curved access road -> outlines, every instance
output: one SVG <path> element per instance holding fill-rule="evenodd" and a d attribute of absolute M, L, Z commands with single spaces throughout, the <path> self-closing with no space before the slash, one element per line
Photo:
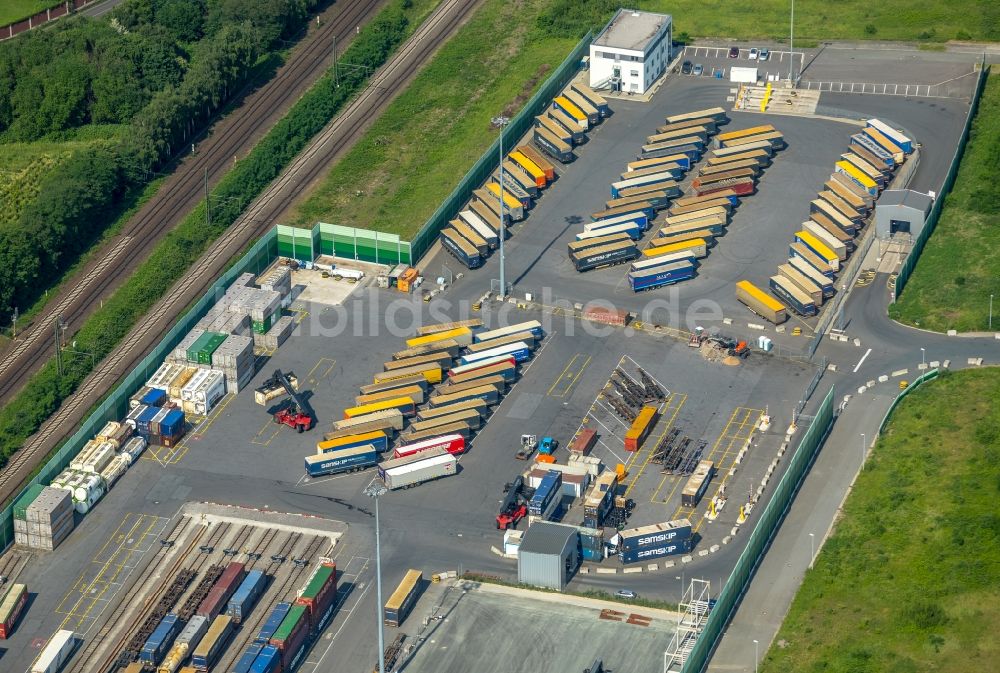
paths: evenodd
<path fill-rule="evenodd" d="M 299 195 L 302 187 L 316 179 L 360 138 L 364 131 L 405 87 L 439 47 L 469 18 L 480 0 L 444 0 L 409 39 L 373 77 L 366 88 L 328 125 L 285 171 L 196 262 L 190 270 L 127 336 L 113 355 L 102 361 L 80 387 L 20 450 L 0 475 L 0 502 L 5 502 L 18 492 L 36 465 L 56 446 L 71 435 L 94 403 L 109 391 L 132 368 L 138 363 L 188 306 L 206 291 L 234 257 L 242 253 L 248 243 L 259 237 L 273 225 L 275 216 L 285 210 Z"/>

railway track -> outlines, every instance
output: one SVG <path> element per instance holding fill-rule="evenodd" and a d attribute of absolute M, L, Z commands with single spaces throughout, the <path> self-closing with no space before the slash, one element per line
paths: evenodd
<path fill-rule="evenodd" d="M 30 375 L 47 360 L 56 323 L 60 317 L 71 335 L 117 286 L 121 284 L 148 255 L 163 236 L 177 225 L 203 196 L 205 170 L 211 183 L 217 182 L 227 171 L 233 158 L 247 151 L 297 98 L 328 69 L 332 38 L 346 35 L 338 50 L 346 49 L 355 29 L 372 18 L 384 0 L 351 0 L 333 6 L 337 14 L 317 31 L 292 58 L 286 69 L 252 94 L 239 111 L 220 121 L 212 135 L 202 142 L 199 153 L 182 164 L 153 197 L 125 226 L 121 234 L 106 245 L 75 277 L 64 284 L 64 288 L 43 313 L 21 332 L 21 338 L 0 358 L 0 404 L 17 392 Z M 38 446 L 52 446 L 72 433 L 66 432 L 49 444 L 42 426 L 42 443 L 29 441 L 8 463 L 0 474 L 0 504 L 12 497 L 38 461 Z M 81 389 L 86 391 L 86 379 Z"/>

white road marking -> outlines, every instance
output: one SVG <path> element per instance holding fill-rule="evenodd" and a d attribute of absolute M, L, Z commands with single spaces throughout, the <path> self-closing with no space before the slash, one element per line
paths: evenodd
<path fill-rule="evenodd" d="M 853 371 L 855 373 L 857 373 L 864 362 L 873 350 L 870 347 L 866 352 L 861 358 L 856 365 Z"/>

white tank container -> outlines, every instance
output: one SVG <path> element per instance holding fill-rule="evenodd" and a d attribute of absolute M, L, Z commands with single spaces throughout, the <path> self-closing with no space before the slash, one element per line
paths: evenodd
<path fill-rule="evenodd" d="M 126 471 L 130 463 L 123 453 L 117 456 L 102 470 L 100 475 L 105 483 L 105 487 L 109 489 Z"/>
<path fill-rule="evenodd" d="M 122 449 L 122 452 L 118 455 L 125 456 L 130 464 L 138 460 L 141 455 L 146 448 L 147 444 L 146 440 L 142 437 L 136 436 L 128 440 Z"/>
<path fill-rule="evenodd" d="M 100 475 L 93 474 L 83 483 L 75 488 L 73 492 L 74 503 L 76 511 L 82 514 L 86 514 L 100 499 L 105 494 L 105 488 L 104 481 Z"/>
<path fill-rule="evenodd" d="M 195 401 L 195 392 L 202 384 L 211 371 L 207 369 L 200 369 L 181 390 L 181 397 L 182 401 Z"/>

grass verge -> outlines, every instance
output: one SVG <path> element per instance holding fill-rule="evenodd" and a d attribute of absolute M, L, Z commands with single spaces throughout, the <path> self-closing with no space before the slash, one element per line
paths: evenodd
<path fill-rule="evenodd" d="M 136 271 L 84 324 L 74 338 L 76 351 L 93 354 L 98 362 L 113 349 L 132 327 L 181 276 L 198 256 L 235 221 L 244 207 L 266 187 L 308 142 L 365 83 L 368 79 L 360 71 L 340 78 L 340 88 L 335 88 L 331 77 L 326 75 L 317 82 L 244 158 L 240 160 L 212 191 L 213 210 L 212 227 L 205 227 L 203 205 L 196 208 L 158 244 L 150 256 Z M 54 360 L 48 361 L 26 384 L 20 393 L 0 410 L 0 468 L 10 458 L 93 369 L 93 358 L 66 355 L 63 376 L 57 376 Z M 374 71 L 415 29 L 410 16 L 420 16 L 429 0 L 423 3 L 395 0 L 361 31 L 343 56 L 346 62 L 367 64 Z"/>
<path fill-rule="evenodd" d="M 1000 190 L 995 175 L 1000 156 L 1000 73 L 988 77 L 953 189 L 945 199 L 941 217 L 922 253 L 913 273 L 900 297 L 888 310 L 893 319 L 929 330 L 984 331 L 988 329 L 990 296 L 1000 299 Z M 1000 313 L 993 325 L 1000 325 Z M 1000 312 L 1000 300 L 995 308 Z"/>
<path fill-rule="evenodd" d="M 0 5 L 0 26 L 4 26 L 27 18 L 39 12 L 63 3 L 58 0 L 4 0 Z"/>
<path fill-rule="evenodd" d="M 846 502 L 839 523 L 808 574 L 762 666 L 763 673 L 783 671 L 838 673 L 894 672 L 905 673 L 970 673 L 994 669 L 1000 658 L 1000 643 L 994 631 L 1000 616 L 1000 518 L 996 505 L 1000 482 L 1000 370 L 984 369 L 947 374 L 915 391 L 898 406 Z"/>
<path fill-rule="evenodd" d="M 395 233 L 407 239 L 419 229 L 496 136 L 489 120 L 499 113 L 514 114 L 553 68 L 562 61 L 577 39 L 548 37 L 535 27 L 535 19 L 551 4 L 546 0 L 525 0 L 519 3 L 487 0 L 460 31 L 448 41 L 400 97 L 396 99 L 350 152 L 336 164 L 310 196 L 298 204 L 291 217 L 291 224 L 308 227 L 319 221 Z"/>

